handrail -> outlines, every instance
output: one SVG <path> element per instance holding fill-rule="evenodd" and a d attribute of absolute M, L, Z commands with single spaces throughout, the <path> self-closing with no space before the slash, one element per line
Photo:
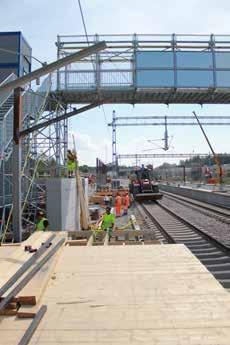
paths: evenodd
<path fill-rule="evenodd" d="M 7 78 L 3 80 L 0 84 L 0 86 L 1 86 L 8 82 L 17 78 L 17 76 L 13 73 L 10 74 L 10 75 L 6 77 Z"/>
<path fill-rule="evenodd" d="M 0 94 L 0 107 L 4 104 L 7 99 L 13 94 L 13 91 L 1 91 Z M 14 73 L 11 73 L 7 78 L 3 80 L 4 81 L 0 83 L 0 87 L 5 84 L 18 78 L 17 77 Z"/>

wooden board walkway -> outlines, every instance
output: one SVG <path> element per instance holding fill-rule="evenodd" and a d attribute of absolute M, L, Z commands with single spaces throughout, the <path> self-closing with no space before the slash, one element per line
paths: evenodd
<path fill-rule="evenodd" d="M 199 345 L 230 345 L 230 296 L 197 259 L 182 245 L 146 245 L 144 246 L 118 246 L 64 247 L 57 264 L 54 275 L 50 281 L 42 299 L 42 303 L 48 306 L 47 312 L 29 344 L 33 345 L 68 344 L 93 344 L 97 345 L 107 344 L 114 345 L 120 344 Z"/>

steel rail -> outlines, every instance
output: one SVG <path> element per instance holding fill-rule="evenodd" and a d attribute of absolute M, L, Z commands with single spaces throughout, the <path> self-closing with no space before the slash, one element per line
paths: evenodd
<path fill-rule="evenodd" d="M 153 223 L 158 229 L 161 233 L 166 239 L 168 243 L 174 243 L 174 244 L 176 243 L 172 236 L 167 232 L 163 226 L 162 228 L 162 225 L 155 219 L 144 205 L 139 203 L 139 205 L 141 205 L 144 210 L 145 214 L 146 213 Z"/>
<path fill-rule="evenodd" d="M 47 310 L 47 306 L 46 305 L 42 305 L 39 310 L 36 314 L 33 320 L 30 324 L 25 333 L 19 342 L 18 345 L 25 345 L 29 344 L 30 340 L 37 328 L 40 322 Z"/>
<path fill-rule="evenodd" d="M 0 289 L 0 297 L 2 297 L 6 292 L 21 276 L 23 274 L 33 265 L 40 256 L 44 254 L 44 253 L 47 249 L 46 246 L 57 236 L 55 235 L 51 235 L 45 242 L 37 251 L 37 252 L 32 255 L 16 272 Z"/>
<path fill-rule="evenodd" d="M 192 224 L 187 220 L 183 217 L 180 216 L 171 210 L 171 209 L 164 205 L 160 204 L 157 202 L 158 205 L 167 212 L 175 218 L 177 219 L 184 224 L 192 229 L 196 232 L 200 234 L 201 236 L 205 237 L 208 241 L 213 242 L 214 242 L 217 247 L 218 247 L 223 251 L 224 251 L 230 255 L 230 248 L 219 241 L 210 235 L 206 233 L 196 225 Z"/>
<path fill-rule="evenodd" d="M 17 295 L 26 285 L 35 275 L 42 267 L 57 251 L 62 245 L 65 241 L 64 237 L 63 239 L 60 239 L 55 246 L 51 249 L 50 250 L 36 265 L 18 284 L 13 289 L 0 303 L 0 310 L 4 309 L 5 306 L 9 303 L 11 299 Z"/>
<path fill-rule="evenodd" d="M 164 191 L 161 191 L 165 196 L 171 199 L 176 200 L 183 202 L 183 204 L 190 204 L 202 209 L 208 210 L 209 211 L 214 213 L 212 214 L 215 214 L 226 217 L 229 223 L 230 221 L 230 209 L 218 206 L 216 206 L 197 200 L 189 198 Z"/>

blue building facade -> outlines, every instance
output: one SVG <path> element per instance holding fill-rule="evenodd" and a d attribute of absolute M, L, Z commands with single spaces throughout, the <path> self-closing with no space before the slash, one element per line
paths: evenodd
<path fill-rule="evenodd" d="M 31 70 L 31 61 L 32 49 L 23 36 L 21 32 L 0 32 L 0 83 L 8 76 L 12 73 L 19 77 L 30 72 Z"/>

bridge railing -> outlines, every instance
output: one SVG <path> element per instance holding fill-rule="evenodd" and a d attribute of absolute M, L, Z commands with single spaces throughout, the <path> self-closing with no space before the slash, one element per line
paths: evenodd
<path fill-rule="evenodd" d="M 186 35 L 182 34 L 162 35 L 144 35 L 135 34 L 131 35 L 89 35 L 87 39 L 84 35 L 78 36 L 58 36 L 57 46 L 59 58 L 80 50 L 101 40 L 105 40 L 107 44 L 107 49 L 82 60 L 75 64 L 71 64 L 65 69 L 60 70 L 57 74 L 56 81 L 53 85 L 53 90 L 63 90 L 90 91 L 98 88 L 115 89 L 126 89 L 133 88 L 138 89 L 167 90 L 183 90 L 185 89 L 200 92 L 210 90 L 230 90 L 230 36 L 226 35 Z"/>
<path fill-rule="evenodd" d="M 85 70 L 81 70 L 77 71 L 76 70 L 64 71 L 60 71 L 53 75 L 52 80 L 52 91 L 59 90 L 94 89 L 103 87 L 110 88 L 133 87 L 133 72 L 130 68 L 130 70 L 102 70 L 98 73 L 94 71 Z"/>

